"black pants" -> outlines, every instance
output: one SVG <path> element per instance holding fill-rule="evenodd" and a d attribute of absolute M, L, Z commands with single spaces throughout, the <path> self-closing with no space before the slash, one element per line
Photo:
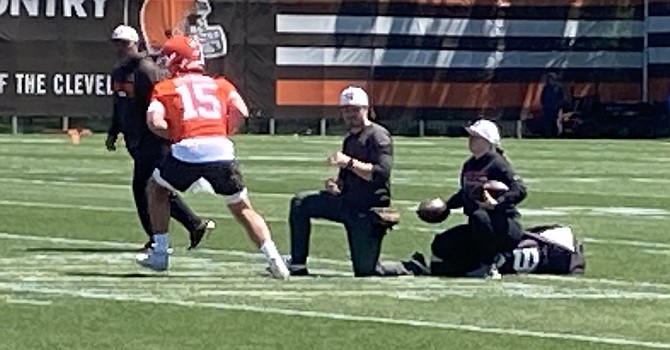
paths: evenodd
<path fill-rule="evenodd" d="M 163 158 L 163 154 L 131 154 L 134 161 L 134 167 L 132 183 L 133 194 L 138 216 L 144 230 L 150 238 L 153 234 L 150 221 L 147 196 L 146 188 L 154 170 Z M 174 193 L 170 195 L 171 217 L 175 219 L 179 222 L 190 232 L 195 230 L 200 225 L 202 220 L 188 207 L 181 197 Z"/>
<path fill-rule="evenodd" d="M 558 116 L 560 109 L 550 108 L 543 108 L 542 125 L 543 123 L 543 132 L 544 136 L 554 137 L 558 135 L 558 127 L 557 123 L 558 119 Z"/>
<path fill-rule="evenodd" d="M 523 228 L 517 220 L 502 213 L 480 209 L 468 216 L 468 224 L 460 225 L 451 228 L 435 237 L 431 247 L 433 256 L 437 258 L 431 262 L 431 274 L 435 275 L 459 277 L 478 268 L 482 264 L 492 264 L 496 254 L 510 251 L 516 248 L 523 235 Z"/>
<path fill-rule="evenodd" d="M 289 218 L 292 264 L 301 265 L 305 264 L 309 253 L 309 243 L 311 232 L 311 218 L 320 218 L 344 224 L 347 234 L 354 274 L 356 277 L 397 275 L 398 273 L 384 268 L 379 262 L 382 242 L 386 229 L 373 224 L 369 213 L 353 210 L 346 206 L 342 198 L 330 194 L 326 192 L 311 192 L 297 195 L 291 200 Z"/>

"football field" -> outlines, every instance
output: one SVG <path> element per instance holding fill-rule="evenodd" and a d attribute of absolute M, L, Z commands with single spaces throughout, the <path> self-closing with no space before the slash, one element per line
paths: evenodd
<path fill-rule="evenodd" d="M 134 255 L 145 239 L 136 216 L 130 190 L 131 160 L 123 147 L 114 153 L 106 152 L 102 135 L 83 139 L 81 145 L 70 145 L 63 136 L 0 136 L 0 349 L 25 350 L 31 349 L 104 350 L 133 349 L 497 349 L 670 349 L 670 143 L 666 140 L 503 140 L 511 161 L 528 186 L 529 196 L 520 206 L 525 226 L 558 223 L 568 225 L 585 244 L 587 267 L 584 277 L 536 276 L 504 276 L 502 281 L 418 277 L 353 279 L 350 267 L 345 233 L 337 224 L 313 220 L 310 270 L 315 276 L 295 277 L 284 283 L 265 275 L 263 259 L 227 211 L 221 199 L 207 194 L 185 194 L 186 200 L 200 215 L 215 219 L 219 227 L 194 251 L 186 251 L 187 233 L 173 220 L 171 228 L 174 250 L 169 273 L 152 273 L 135 266 Z M 321 188 L 324 179 L 336 173 L 324 160 L 340 148 L 340 137 L 238 136 L 234 139 L 254 205 L 268 220 L 281 253 L 288 254 L 287 216 L 289 199 L 295 192 Z M 466 218 L 457 212 L 441 225 L 422 224 L 412 212 L 420 200 L 436 195 L 447 196 L 457 190 L 459 170 L 468 153 L 465 138 L 399 138 L 395 138 L 395 165 L 393 173 L 394 206 L 402 211 L 401 223 L 385 237 L 383 260 L 407 259 L 416 250 L 427 253 L 433 234 Z"/>

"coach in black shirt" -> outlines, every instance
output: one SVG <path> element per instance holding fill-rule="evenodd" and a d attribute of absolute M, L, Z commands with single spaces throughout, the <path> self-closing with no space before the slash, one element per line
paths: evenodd
<path fill-rule="evenodd" d="M 328 163 L 339 168 L 338 178 L 327 180 L 323 191 L 296 195 L 291 201 L 289 218 L 291 245 L 291 255 L 290 268 L 292 275 L 306 275 L 308 271 L 306 266 L 311 228 L 310 218 L 326 219 L 344 224 L 347 233 L 354 273 L 357 277 L 394 274 L 386 271 L 378 262 L 383 238 L 386 232 L 385 228 L 377 225 L 371 216 L 370 207 L 389 207 L 391 199 L 390 180 L 393 152 L 392 140 L 389 132 L 382 126 L 373 122 L 369 118 L 370 111 L 368 97 L 363 89 L 356 87 L 348 87 L 341 93 L 340 100 L 341 112 L 349 132 L 344 140 L 342 150 L 328 158 Z"/>
<path fill-rule="evenodd" d="M 516 248 L 523 235 L 523 228 L 519 221 L 519 213 L 516 206 L 525 199 L 527 194 L 525 185 L 520 176 L 517 175 L 506 158 L 500 144 L 500 134 L 496 125 L 489 120 L 481 119 L 466 128 L 469 134 L 468 147 L 472 155 L 463 165 L 460 178 L 461 188 L 446 201 L 448 209 L 463 208 L 463 212 L 468 218 L 467 224 L 454 227 L 437 236 L 432 244 L 433 256 L 446 261 L 454 259 L 449 269 L 469 271 L 468 268 L 475 268 L 481 264 L 481 275 L 492 277 L 499 276 L 495 260 L 499 253 L 511 251 Z M 463 230 L 468 231 L 467 238 L 472 250 L 449 253 L 450 239 L 459 236 L 458 232 Z M 502 182 L 508 187 L 507 191 L 495 197 L 487 190 L 482 190 L 482 184 L 492 180 Z M 431 264 L 431 269 L 439 270 L 441 264 Z M 445 274 L 440 271 L 433 271 L 434 274 Z"/>
<path fill-rule="evenodd" d="M 138 51 L 139 36 L 133 27 L 121 25 L 114 30 L 112 37 L 120 63 L 112 72 L 113 94 L 113 118 L 105 144 L 108 151 L 115 151 L 118 134 L 123 133 L 127 149 L 133 159 L 134 165 L 132 188 L 138 215 L 144 230 L 150 238 L 144 248 L 151 248 L 152 236 L 146 193 L 147 183 L 158 163 L 169 151 L 169 144 L 148 129 L 146 121 L 146 114 L 154 84 L 164 77 L 163 71 L 145 54 Z M 197 246 L 207 231 L 214 228 L 214 221 L 200 219 L 177 194 L 173 194 L 170 199 L 171 209 L 171 216 L 181 223 L 190 233 L 191 248 Z"/>

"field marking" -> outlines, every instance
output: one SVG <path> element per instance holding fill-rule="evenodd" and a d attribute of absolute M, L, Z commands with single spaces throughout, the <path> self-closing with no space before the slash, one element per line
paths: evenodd
<path fill-rule="evenodd" d="M 357 322 L 366 322 L 407 326 L 507 335 L 563 340 L 568 340 L 616 345 L 629 345 L 650 348 L 670 349 L 670 343 L 654 342 L 630 339 L 593 336 L 567 333 L 546 332 L 529 330 L 488 327 L 440 322 L 367 316 L 350 314 L 300 310 L 269 307 L 261 307 L 239 304 L 192 301 L 180 299 L 171 299 L 167 297 L 143 296 L 137 293 L 127 294 L 116 291 L 112 294 L 100 289 L 93 291 L 80 289 L 56 288 L 44 288 L 24 283 L 6 283 L 0 282 L 0 288 L 16 292 L 22 292 L 35 293 L 43 295 L 54 295 L 109 300 L 139 302 L 157 304 L 168 304 L 189 307 L 196 307 L 275 314 L 286 316 L 292 316 L 318 318 Z M 1 238 L 74 244 L 93 244 L 122 247 L 136 246 L 127 243 L 51 237 L 21 235 L 6 233 L 0 233 Z M 666 299 L 670 295 L 657 293 L 633 293 L 628 295 L 620 294 L 624 297 L 634 298 L 638 297 L 647 298 Z M 234 252 L 250 257 L 257 257 L 258 253 Z M 542 294 L 538 292 L 527 296 L 539 298 Z M 574 297 L 572 292 L 561 295 L 566 298 Z M 638 286 L 642 284 L 637 283 L 625 283 L 625 285 Z M 598 294 L 592 298 L 601 298 Z M 472 281 L 479 284 L 483 281 Z M 289 299 L 291 295 L 283 295 Z"/>
<path fill-rule="evenodd" d="M 644 287 L 666 289 L 670 289 L 670 284 L 642 281 L 637 281 L 615 280 L 599 278 L 591 278 L 580 276 L 537 275 L 529 274 L 522 277 L 527 278 L 541 280 L 550 280 L 573 283 L 594 284 L 600 284 L 616 286 Z M 29 241 L 47 242 L 63 244 L 96 245 L 109 247 L 133 249 L 137 248 L 137 244 L 109 241 L 93 240 L 73 238 L 67 238 L 0 232 L 0 239 L 24 240 Z M 260 262 L 266 260 L 261 253 L 253 253 L 242 251 L 213 249 L 207 248 L 198 248 L 195 252 L 201 252 L 205 254 L 230 256 L 241 257 L 255 260 Z M 352 263 L 345 261 L 325 258 L 310 257 L 310 262 L 350 268 Z M 393 284 L 402 282 L 403 278 L 372 277 L 365 280 L 374 281 L 383 284 Z M 412 283 L 420 285 L 424 283 L 430 283 L 431 278 L 412 278 Z M 485 282 L 478 279 L 467 279 L 458 281 L 476 284 Z M 352 272 L 345 276 L 340 278 L 351 280 Z M 328 280 L 337 281 L 337 276 Z"/>
<path fill-rule="evenodd" d="M 635 247 L 650 248 L 670 248 L 670 243 L 666 243 L 649 241 L 628 240 L 622 239 L 604 239 L 588 237 L 580 237 L 576 237 L 585 243 L 589 243 L 607 245 L 615 245 Z M 433 233 L 438 233 L 444 230 L 442 229 L 433 229 L 427 228 L 420 227 L 412 229 L 420 232 Z"/>
<path fill-rule="evenodd" d="M 642 250 L 646 253 L 656 255 L 662 255 L 666 256 L 670 255 L 670 250 L 653 250 L 645 249 L 647 250 Z"/>
<path fill-rule="evenodd" d="M 654 342 L 628 339 L 581 335 L 577 334 L 547 332 L 517 329 L 486 327 L 471 325 L 445 323 L 439 322 L 366 316 L 338 313 L 298 310 L 235 304 L 163 299 L 152 297 L 145 297 L 137 295 L 95 293 L 74 290 L 53 288 L 45 289 L 38 289 L 28 286 L 9 286 L 13 292 L 30 292 L 51 295 L 56 295 L 95 299 L 136 302 L 155 304 L 165 304 L 189 307 L 195 307 L 282 315 L 356 322 L 363 322 L 418 327 L 492 334 L 519 336 L 537 338 L 563 340 L 626 346 L 638 346 L 647 348 L 670 349 L 670 343 Z M 7 287 L 7 284 L 0 283 L 0 287 Z"/>
<path fill-rule="evenodd" d="M 70 204 L 41 202 L 18 201 L 10 200 L 0 200 L 0 205 L 34 208 L 65 209 L 71 209 L 95 211 L 112 212 L 135 213 L 134 209 L 130 207 L 120 207 Z M 539 217 L 556 216 L 548 207 L 544 209 L 522 209 L 520 210 L 523 215 L 530 216 L 534 213 Z M 646 215 L 650 213 L 656 214 L 661 213 L 662 209 L 644 208 L 640 208 L 642 216 L 649 218 L 664 219 L 664 216 L 656 215 Z M 216 219 L 218 218 L 229 219 L 233 219 L 232 215 L 228 214 L 224 211 L 216 213 L 200 212 L 201 215 Z M 325 220 L 313 220 L 311 224 L 315 225 L 337 227 L 343 227 L 338 223 Z M 427 227 L 415 227 L 410 230 L 412 231 L 436 234 L 443 229 L 435 229 Z M 287 219 L 267 216 L 265 219 L 270 222 L 280 222 L 285 223 Z M 594 207 L 592 212 L 586 215 L 596 215 L 600 209 L 608 209 Z M 562 207 L 566 216 L 572 215 L 566 209 L 570 207 Z M 401 224 L 396 228 L 401 230 L 405 228 Z M 577 207 L 580 211 L 585 207 Z M 604 239 L 599 242 L 593 242 L 598 243 L 604 242 Z M 464 215 L 460 213 L 454 213 L 458 215 Z"/>
<path fill-rule="evenodd" d="M 56 203 L 0 200 L 0 205 L 12 205 L 26 207 L 34 207 L 56 209 L 71 209 L 97 211 L 135 213 L 135 209 L 124 207 L 94 206 L 84 205 L 76 205 Z M 585 237 L 580 238 L 586 243 L 593 243 L 597 244 L 652 248 L 670 248 L 670 243 L 631 240 L 613 239 L 604 239 Z M 324 220 L 313 220 L 312 225 L 322 226 L 341 227 L 341 224 Z M 434 234 L 443 230 L 424 227 L 415 227 L 410 230 L 418 232 L 430 233 Z M 203 212 L 201 215 L 213 218 L 218 218 L 231 219 L 234 217 L 223 213 L 207 213 Z M 265 217 L 266 220 L 272 222 L 285 222 L 286 218 Z M 400 224 L 397 229 L 403 229 Z M 585 207 L 577 207 L 582 209 Z M 563 207 L 564 209 L 569 207 Z"/>
<path fill-rule="evenodd" d="M 128 184 L 115 184 L 90 182 L 45 180 L 18 178 L 2 177 L 0 182 L 22 184 L 27 184 L 50 185 L 75 187 L 94 188 L 100 188 L 124 190 L 128 190 L 130 185 L 130 177 L 128 177 Z M 272 198 L 282 198 L 288 201 L 295 193 L 284 193 L 252 192 L 249 195 L 253 196 Z M 421 187 L 435 187 L 444 188 L 445 186 L 440 183 L 420 183 L 412 182 L 402 184 Z M 548 193 L 556 193 L 560 194 L 571 193 L 583 194 L 583 192 L 574 192 L 563 190 L 536 189 L 535 192 Z M 399 199 L 394 199 L 393 202 L 399 205 L 418 205 L 419 200 Z M 610 196 L 614 195 L 639 197 L 642 195 L 634 194 L 613 194 L 609 192 L 602 192 L 592 191 L 588 194 Z M 643 197 L 654 198 L 665 198 L 668 196 L 661 194 L 647 194 Z M 276 180 L 276 176 L 269 180 Z M 523 211 L 525 208 L 519 208 Z M 400 183 L 404 182 L 400 179 Z M 454 190 L 457 187 L 453 186 Z"/>
<path fill-rule="evenodd" d="M 589 238 L 585 238 L 582 240 L 586 243 L 604 244 L 613 245 L 619 245 L 636 247 L 653 248 L 670 248 L 670 243 L 666 243 L 646 241 L 627 240 L 615 239 L 605 239 Z"/>
<path fill-rule="evenodd" d="M 39 306 L 45 306 L 52 305 L 54 301 L 48 300 L 41 300 L 29 299 L 15 298 L 7 297 L 6 299 L 5 297 L 5 302 L 11 304 L 21 304 Z"/>
<path fill-rule="evenodd" d="M 147 284 L 152 286 L 159 281 L 165 290 L 183 288 L 183 282 L 197 283 L 198 291 L 188 295 L 243 297 L 261 297 L 265 299 L 288 299 L 334 296 L 338 297 L 365 296 L 374 296 L 417 301 L 434 301 L 451 296 L 470 298 L 479 295 L 503 298 L 517 296 L 536 299 L 610 299 L 665 300 L 670 299 L 670 294 L 640 290 L 638 285 L 634 290 L 623 290 L 583 288 L 531 284 L 509 281 L 492 284 L 476 279 L 420 279 L 408 278 L 375 280 L 371 279 L 358 280 L 346 290 L 337 289 L 338 285 L 307 277 L 293 279 L 298 283 L 278 285 L 275 290 L 267 290 L 267 284 L 261 283 L 258 277 L 229 277 L 241 271 L 252 274 L 254 270 L 261 271 L 263 267 L 239 261 L 227 262 L 215 262 L 208 258 L 185 256 L 176 256 L 178 269 L 192 269 L 188 271 L 173 271 L 163 274 L 145 274 L 141 280 L 133 280 L 134 287 L 141 289 Z M 87 253 L 39 254 L 25 257 L 1 258 L 0 263 L 4 268 L 0 276 L 18 283 L 43 284 L 54 283 L 62 287 L 69 284 L 75 289 L 83 289 L 93 283 L 96 289 L 109 288 L 111 283 L 120 284 L 115 289 L 126 286 L 129 281 L 127 277 L 113 275 L 105 276 L 94 274 L 109 268 L 124 272 L 124 266 L 129 266 L 134 254 L 130 253 L 111 254 L 107 253 Z M 355 282 L 349 273 L 336 270 L 312 270 L 317 274 L 329 274 L 329 282 L 335 282 L 333 277 L 338 275 L 337 281 Z M 70 272 L 82 273 L 78 276 L 61 275 Z M 221 288 L 225 290 L 209 290 L 204 288 Z M 393 280 L 397 283 L 380 283 Z M 302 281 L 318 284 L 301 284 Z M 491 290 L 498 292 L 492 296 Z"/>
<path fill-rule="evenodd" d="M 10 138 L 0 138 L 0 143 L 4 143 L 11 144 L 15 143 L 18 144 L 65 144 L 70 143 L 65 136 L 61 138 L 39 139 L 28 139 L 22 138 L 24 139 Z"/>
<path fill-rule="evenodd" d="M 131 291 L 135 294 L 160 282 L 163 291 L 169 291 L 169 295 L 189 298 L 197 296 L 256 297 L 271 300 L 292 300 L 331 297 L 367 297 L 372 296 L 403 300 L 426 301 L 435 301 L 452 296 L 467 298 L 482 296 L 497 298 L 520 297 L 533 299 L 594 300 L 626 299 L 631 300 L 670 300 L 670 294 L 641 290 L 638 283 L 633 290 L 613 289 L 575 288 L 557 285 L 542 285 L 508 281 L 493 284 L 479 279 L 431 279 L 427 278 L 369 279 L 353 280 L 349 273 L 333 270 L 317 273 L 328 273 L 330 277 L 327 281 L 306 277 L 293 279 L 295 283 L 276 285 L 273 290 L 267 290 L 267 284 L 257 277 L 234 277 L 236 273 L 252 274 L 263 269 L 246 262 L 215 262 L 208 258 L 185 256 L 176 256 L 180 269 L 192 269 L 187 271 L 173 271 L 163 274 L 142 273 L 143 279 L 130 281 L 124 276 L 98 274 L 106 269 L 123 272 L 130 263 L 133 253 L 87 253 L 41 254 L 0 259 L 0 263 L 4 268 L 0 275 L 19 286 L 27 283 L 33 286 L 67 288 L 77 290 L 116 291 Z M 198 288 L 183 295 L 184 283 L 192 287 L 194 282 Z M 344 280 L 352 284 L 341 290 Z M 70 277 L 67 272 L 82 274 Z M 392 281 L 395 283 L 380 283 L 383 281 Z"/>
<path fill-rule="evenodd" d="M 72 209 L 93 211 L 112 212 L 135 213 L 134 209 L 130 207 L 116 207 L 106 206 L 84 205 L 67 204 L 59 203 L 37 202 L 6 200 L 0 200 L 0 205 L 25 207 L 30 208 L 68 209 Z M 215 219 L 219 218 L 228 219 L 233 219 L 232 215 L 224 213 L 223 209 L 220 213 L 204 212 L 198 212 L 202 216 L 209 217 Z M 312 221 L 312 225 L 328 226 L 335 227 L 342 227 L 342 224 L 325 220 L 316 219 Z M 286 218 L 282 218 L 266 216 L 265 221 L 286 223 Z M 434 229 L 418 227 L 411 229 L 415 231 L 420 232 L 437 233 Z M 397 229 L 402 229 L 404 225 L 398 224 Z"/>

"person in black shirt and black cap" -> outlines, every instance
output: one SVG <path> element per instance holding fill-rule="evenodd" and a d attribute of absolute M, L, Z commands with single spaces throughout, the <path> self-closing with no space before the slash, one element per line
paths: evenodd
<path fill-rule="evenodd" d="M 120 25 L 113 31 L 112 38 L 120 64 L 112 71 L 113 97 L 113 119 L 104 145 L 110 151 L 115 151 L 118 134 L 123 133 L 126 147 L 134 162 L 132 188 L 138 215 L 143 228 L 149 238 L 143 249 L 151 248 L 152 237 L 146 193 L 147 183 L 158 163 L 169 151 L 169 147 L 163 140 L 148 129 L 146 121 L 146 114 L 154 84 L 164 77 L 163 71 L 145 53 L 140 53 L 138 48 L 139 38 L 137 31 L 132 27 Z M 214 221 L 199 218 L 176 193 L 170 196 L 171 216 L 181 223 L 190 233 L 190 248 L 195 248 L 207 232 L 215 228 Z"/>
<path fill-rule="evenodd" d="M 389 209 L 391 201 L 390 178 L 393 160 L 392 138 L 388 130 L 369 119 L 371 111 L 367 93 L 359 87 L 348 87 L 341 92 L 340 99 L 341 112 L 349 132 L 343 142 L 342 151 L 337 152 L 328 158 L 328 164 L 340 169 L 337 178 L 327 180 L 323 191 L 298 194 L 291 200 L 289 217 L 291 248 L 291 259 L 288 264 L 292 275 L 308 275 L 306 264 L 308 255 L 312 217 L 343 223 L 347 233 L 354 273 L 356 277 L 389 275 L 397 275 L 392 271 L 386 271 L 379 262 L 382 240 L 388 228 L 387 223 L 382 223 L 375 214 L 380 209 Z"/>

